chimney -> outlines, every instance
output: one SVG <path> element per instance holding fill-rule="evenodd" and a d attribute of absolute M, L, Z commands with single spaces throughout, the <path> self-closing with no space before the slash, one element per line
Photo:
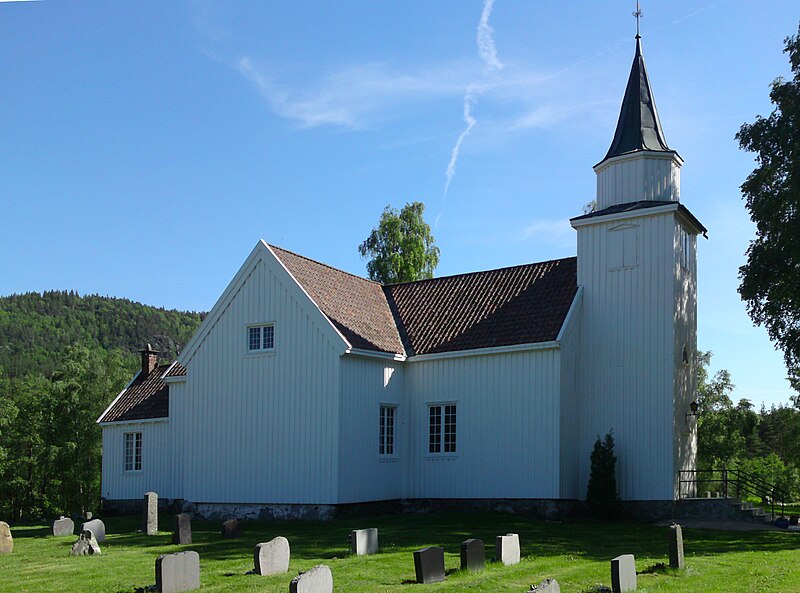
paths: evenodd
<path fill-rule="evenodd" d="M 152 346 L 147 342 L 146 348 L 140 351 L 141 355 L 141 375 L 146 378 L 158 365 L 158 351 L 153 350 Z"/>

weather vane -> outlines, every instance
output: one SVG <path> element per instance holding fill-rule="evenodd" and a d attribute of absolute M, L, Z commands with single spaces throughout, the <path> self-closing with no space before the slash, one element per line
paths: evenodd
<path fill-rule="evenodd" d="M 635 38 L 640 39 L 640 20 L 643 15 L 642 11 L 639 4 L 639 0 L 637 0 L 636 11 L 631 14 L 636 18 L 637 33 Z"/>

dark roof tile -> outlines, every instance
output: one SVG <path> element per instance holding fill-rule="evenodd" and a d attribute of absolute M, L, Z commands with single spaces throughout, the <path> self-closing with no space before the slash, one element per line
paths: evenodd
<path fill-rule="evenodd" d="M 167 364 L 160 365 L 145 377 L 140 373 L 122 393 L 100 419 L 99 422 L 123 422 L 146 419 L 168 417 L 169 409 L 169 386 L 162 378 L 170 376 L 182 376 L 186 374 L 186 369 L 177 363 L 173 365 Z"/>

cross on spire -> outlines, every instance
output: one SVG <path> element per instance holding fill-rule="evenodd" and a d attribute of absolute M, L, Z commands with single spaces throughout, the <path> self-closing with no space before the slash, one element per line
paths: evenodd
<path fill-rule="evenodd" d="M 640 39 L 640 20 L 643 16 L 643 13 L 640 7 L 639 0 L 637 0 L 636 11 L 631 14 L 636 18 L 636 26 L 637 28 L 636 39 Z"/>

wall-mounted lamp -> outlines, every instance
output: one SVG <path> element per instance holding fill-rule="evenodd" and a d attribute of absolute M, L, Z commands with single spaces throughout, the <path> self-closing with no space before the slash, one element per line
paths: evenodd
<path fill-rule="evenodd" d="M 695 417 L 699 416 L 698 407 L 699 407 L 697 401 L 693 401 L 689 404 L 690 410 L 691 411 L 685 414 L 686 418 L 686 422 L 688 423 L 689 419 L 689 417 Z"/>

